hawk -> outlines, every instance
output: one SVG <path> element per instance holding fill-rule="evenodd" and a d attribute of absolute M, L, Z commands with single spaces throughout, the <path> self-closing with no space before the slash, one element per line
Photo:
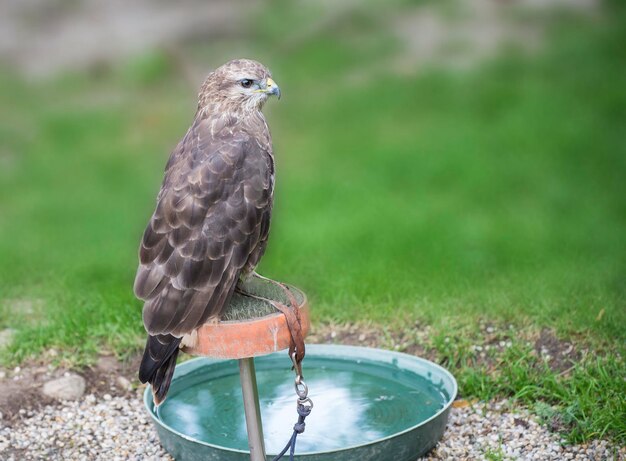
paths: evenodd
<path fill-rule="evenodd" d="M 280 98 L 280 90 L 266 67 L 254 60 L 238 59 L 229 62 L 210 73 L 201 87 L 196 115 L 189 129 L 172 153 L 167 163 L 155 210 L 142 237 L 139 253 L 140 262 L 134 285 L 135 296 L 144 301 L 143 320 L 148 337 L 139 372 L 141 383 L 150 382 L 156 405 L 165 399 L 173 374 L 181 342 L 202 325 L 218 318 L 231 297 L 240 278 L 251 275 L 265 251 L 269 231 L 274 189 L 274 163 L 271 136 L 261 109 L 272 94 Z"/>

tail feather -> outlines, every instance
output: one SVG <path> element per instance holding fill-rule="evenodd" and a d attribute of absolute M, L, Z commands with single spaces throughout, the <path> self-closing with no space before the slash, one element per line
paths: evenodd
<path fill-rule="evenodd" d="M 161 335 L 149 336 L 147 341 L 139 371 L 139 380 L 144 383 L 149 382 L 152 388 L 153 397 L 156 405 L 161 404 L 165 399 L 170 386 L 175 367 L 180 345 L 181 339 L 168 334 L 169 335 Z"/>

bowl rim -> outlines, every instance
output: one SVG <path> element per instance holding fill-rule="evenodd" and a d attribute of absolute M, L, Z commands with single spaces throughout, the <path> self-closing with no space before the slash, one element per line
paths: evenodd
<path fill-rule="evenodd" d="M 449 399 L 441 409 L 428 418 L 399 432 L 368 442 L 332 450 L 318 451 L 299 453 L 298 456 L 322 455 L 352 450 L 378 444 L 413 431 L 433 421 L 449 410 L 458 395 L 458 384 L 452 373 L 438 364 L 426 359 L 401 352 L 369 347 L 346 345 L 318 344 L 309 344 L 306 352 L 322 355 L 327 351 L 333 351 L 333 356 L 335 351 L 349 351 L 353 353 L 360 351 L 366 354 L 373 351 L 377 354 L 385 356 L 397 357 L 427 365 L 438 371 L 441 375 L 449 380 L 452 386 Z M 233 453 L 248 454 L 250 450 L 243 450 L 221 446 L 193 438 L 176 430 L 158 418 L 152 408 L 154 408 L 150 386 L 145 387 L 143 399 L 145 408 L 155 424 L 182 438 L 191 442 L 211 448 Z M 185 372 L 190 372 L 197 368 L 196 364 L 200 362 L 217 363 L 238 359 L 228 359 L 205 357 L 196 357 L 178 365 L 176 371 Z M 282 352 L 278 351 L 268 355 L 273 355 Z M 175 371 L 173 380 L 177 379 Z M 192 370 L 185 370 L 191 366 Z M 266 453 L 268 457 L 273 453 Z"/>

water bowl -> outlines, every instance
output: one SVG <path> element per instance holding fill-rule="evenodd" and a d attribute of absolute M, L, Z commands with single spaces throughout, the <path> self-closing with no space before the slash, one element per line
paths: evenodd
<path fill-rule="evenodd" d="M 443 434 L 451 405 L 457 394 L 457 382 L 448 371 L 430 361 L 409 355 L 385 350 L 337 345 L 308 345 L 303 370 L 314 407 L 306 422 L 306 430 L 297 440 L 296 459 L 302 461 L 356 460 L 361 461 L 414 461 L 434 447 Z M 144 402 L 153 420 L 163 447 L 178 461 L 249 461 L 246 427 L 237 360 L 202 358 L 190 360 L 177 366 L 167 400 L 155 411 L 150 389 L 145 389 Z M 255 361 L 267 457 L 270 461 L 282 448 L 290 436 L 297 417 L 291 362 L 284 351 L 259 357 Z"/>

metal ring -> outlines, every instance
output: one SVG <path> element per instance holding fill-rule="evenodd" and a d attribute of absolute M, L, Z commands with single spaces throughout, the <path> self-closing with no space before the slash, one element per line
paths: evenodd
<path fill-rule="evenodd" d="M 294 387 L 295 387 L 295 391 L 299 398 L 302 399 L 306 399 L 308 394 L 308 387 L 304 380 L 300 379 L 300 382 L 295 382 Z"/>
<path fill-rule="evenodd" d="M 306 397 L 307 398 L 299 398 L 297 402 L 297 405 L 307 406 L 311 409 L 313 409 L 314 404 L 310 398 Z"/>

